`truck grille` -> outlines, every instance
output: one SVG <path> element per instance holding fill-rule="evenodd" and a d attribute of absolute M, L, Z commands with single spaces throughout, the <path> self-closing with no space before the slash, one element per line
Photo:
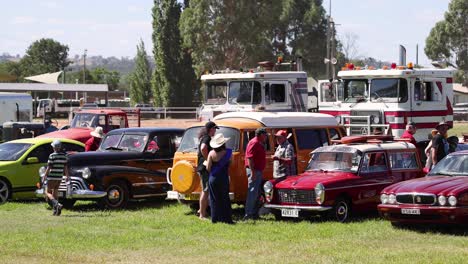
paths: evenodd
<path fill-rule="evenodd" d="M 372 119 L 370 124 L 383 124 L 383 117 L 381 112 L 379 111 L 362 111 L 358 110 L 360 111 L 351 111 L 350 114 L 352 116 L 372 116 L 380 118 L 378 123 L 372 123 Z M 367 119 L 365 118 L 352 118 L 350 122 L 352 123 L 350 124 L 362 124 L 364 128 L 367 124 Z M 351 135 L 358 135 L 363 134 L 364 130 L 360 127 L 351 127 Z"/>
<path fill-rule="evenodd" d="M 304 190 L 284 189 L 278 189 L 278 198 L 280 203 L 284 203 L 305 204 L 311 204 L 315 202 L 315 192 L 312 190 Z"/>
<path fill-rule="evenodd" d="M 404 204 L 413 204 L 428 205 L 432 205 L 436 203 L 436 196 L 432 194 L 420 194 L 414 193 L 416 194 L 398 194 L 396 195 L 396 199 L 397 203 Z"/>

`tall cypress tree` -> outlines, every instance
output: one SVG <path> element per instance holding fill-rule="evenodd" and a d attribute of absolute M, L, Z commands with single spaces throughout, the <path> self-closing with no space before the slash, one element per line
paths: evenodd
<path fill-rule="evenodd" d="M 181 44 L 181 39 L 178 25 L 181 13 L 181 5 L 175 0 L 155 0 L 153 10 L 153 34 L 152 36 L 154 45 L 153 52 L 156 66 L 152 81 L 155 103 L 159 106 L 186 106 L 191 104 L 193 96 L 193 85 L 194 79 L 193 69 L 191 68 L 188 50 L 183 51 Z"/>
<path fill-rule="evenodd" d="M 137 54 L 135 58 L 135 68 L 130 77 L 130 97 L 133 103 L 149 103 L 152 96 L 151 85 L 151 70 L 148 59 L 143 40 L 140 40 L 140 42 L 137 46 Z"/>

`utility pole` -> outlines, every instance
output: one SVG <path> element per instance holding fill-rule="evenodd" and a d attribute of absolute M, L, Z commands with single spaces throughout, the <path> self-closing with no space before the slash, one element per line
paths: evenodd
<path fill-rule="evenodd" d="M 87 83 L 86 82 L 86 63 L 87 49 L 84 50 L 83 59 L 84 64 L 83 67 L 83 84 Z"/>

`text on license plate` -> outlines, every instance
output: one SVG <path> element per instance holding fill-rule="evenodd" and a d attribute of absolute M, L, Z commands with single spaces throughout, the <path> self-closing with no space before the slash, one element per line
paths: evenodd
<path fill-rule="evenodd" d="M 401 211 L 402 214 L 413 215 L 420 215 L 420 210 L 418 209 L 412 209 L 402 208 Z"/>
<path fill-rule="evenodd" d="M 299 210 L 297 209 L 281 209 L 281 213 L 282 217 L 299 217 Z"/>

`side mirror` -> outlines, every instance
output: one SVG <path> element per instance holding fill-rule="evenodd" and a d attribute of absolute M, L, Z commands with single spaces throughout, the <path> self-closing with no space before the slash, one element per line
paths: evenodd
<path fill-rule="evenodd" d="M 27 158 L 26 162 L 29 164 L 39 163 L 39 159 L 36 157 L 30 157 L 28 158 Z"/>

